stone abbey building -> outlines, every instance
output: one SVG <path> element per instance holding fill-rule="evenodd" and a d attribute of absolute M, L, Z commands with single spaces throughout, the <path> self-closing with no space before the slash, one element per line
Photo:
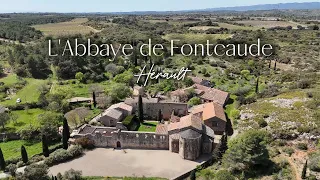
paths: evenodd
<path fill-rule="evenodd" d="M 94 141 L 96 147 L 122 148 L 143 149 L 155 149 L 170 150 L 171 152 L 178 153 L 182 158 L 190 160 L 196 160 L 202 153 L 211 153 L 214 146 L 214 133 L 212 129 L 202 123 L 202 119 L 195 115 L 190 115 L 185 117 L 182 121 L 167 125 L 163 124 L 158 124 L 156 133 L 146 132 L 126 131 L 113 127 L 98 127 L 89 125 L 85 125 L 80 128 L 77 133 L 72 133 L 72 138 L 74 139 L 82 137 L 86 137 Z"/>

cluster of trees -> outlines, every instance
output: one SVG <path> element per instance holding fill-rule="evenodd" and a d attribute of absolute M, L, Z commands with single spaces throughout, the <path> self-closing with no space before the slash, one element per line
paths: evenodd
<path fill-rule="evenodd" d="M 7 16 L 10 16 L 8 17 L 0 20 L 0 38 L 3 38 L 21 42 L 25 42 L 38 39 L 43 36 L 42 35 L 41 31 L 39 31 L 29 26 L 33 25 L 38 24 L 52 23 L 66 21 L 72 19 L 72 16 L 56 15 L 47 16 L 47 14 L 12 14 Z"/>
<path fill-rule="evenodd" d="M 13 22 L 0 22 L 0 38 L 3 38 L 21 42 L 24 42 L 38 39 L 43 36 L 42 35 L 41 31 L 34 29 L 34 28 L 21 23 Z"/>

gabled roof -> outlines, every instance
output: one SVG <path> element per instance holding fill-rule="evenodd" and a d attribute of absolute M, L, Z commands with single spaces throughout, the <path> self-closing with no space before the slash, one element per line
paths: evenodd
<path fill-rule="evenodd" d="M 114 104 L 109 107 L 108 109 L 114 109 L 118 108 L 131 112 L 133 108 L 133 107 L 123 102 L 115 104 Z"/>
<path fill-rule="evenodd" d="M 200 117 L 192 114 L 186 116 L 184 116 L 180 118 L 180 122 L 172 123 L 171 122 L 168 126 L 168 131 L 169 131 L 191 127 L 199 130 L 200 132 L 202 129 L 202 121 Z"/>
<path fill-rule="evenodd" d="M 226 118 L 223 107 L 217 103 L 211 102 L 212 103 L 207 103 L 202 105 L 202 107 L 200 106 L 196 107 L 198 108 L 194 110 L 191 112 L 193 114 L 201 112 L 201 108 L 202 110 L 202 118 L 204 121 L 210 119 L 214 117 L 216 117 L 224 121 L 226 121 Z"/>
<path fill-rule="evenodd" d="M 119 118 L 120 120 L 120 116 L 121 117 L 123 113 L 121 111 L 114 109 L 107 109 L 107 110 L 103 112 L 102 116 L 108 116 L 118 120 Z"/>

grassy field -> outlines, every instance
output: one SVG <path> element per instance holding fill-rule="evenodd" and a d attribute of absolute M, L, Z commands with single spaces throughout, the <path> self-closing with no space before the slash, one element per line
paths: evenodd
<path fill-rule="evenodd" d="M 156 127 L 158 123 L 159 122 L 145 122 L 141 124 L 140 125 L 140 126 L 138 130 L 138 131 L 143 132 L 154 132 L 156 131 Z"/>
<path fill-rule="evenodd" d="M 172 40 L 181 40 L 181 42 L 188 43 L 202 43 L 208 41 L 206 40 L 214 41 L 218 39 L 226 39 L 232 36 L 229 34 L 195 34 L 189 33 L 187 34 L 168 34 L 162 37 L 165 39 L 169 41 Z"/>
<path fill-rule="evenodd" d="M 22 140 L 16 140 L 14 141 L 4 142 L 0 143 L 0 148 L 1 148 L 4 155 L 5 160 L 8 160 L 13 158 L 17 158 L 21 156 L 21 146 L 24 145 L 27 151 L 28 155 L 29 158 L 34 155 L 38 154 L 42 152 L 42 143 L 40 142 L 33 143 Z M 49 147 L 52 148 L 56 146 L 57 144 L 53 145 Z"/>
<path fill-rule="evenodd" d="M 26 110 L 12 111 L 13 114 L 17 115 L 18 119 L 17 120 L 15 123 L 11 121 L 7 124 L 6 129 L 7 132 L 13 132 L 18 131 L 26 127 L 30 126 L 34 127 L 38 127 L 39 126 L 38 117 L 41 114 L 45 113 L 45 110 L 39 109 L 28 109 L 30 110 Z"/>
<path fill-rule="evenodd" d="M 42 80 L 30 78 L 26 78 L 27 84 L 27 85 L 20 90 L 14 95 L 12 95 L 10 100 L 5 100 L 7 101 L 0 102 L 0 104 L 7 105 L 12 105 L 16 104 L 17 97 L 18 98 L 20 98 L 22 102 L 22 103 L 27 102 L 37 102 L 39 97 L 40 93 L 37 89 L 41 84 L 46 82 L 46 80 Z M 0 80 L 6 83 L 6 82 L 9 84 L 14 84 L 17 80 L 15 77 L 15 75 L 9 75 L 9 76 Z"/>
<path fill-rule="evenodd" d="M 10 74 L 4 77 L 0 78 L 0 82 L 2 82 L 6 84 L 4 85 L 9 85 L 9 86 L 14 84 L 18 82 L 17 76 L 14 74 Z"/>
<path fill-rule="evenodd" d="M 47 37 L 48 35 L 55 36 L 67 35 L 82 34 L 87 34 L 91 32 L 95 32 L 98 30 L 96 30 L 91 27 L 82 25 L 82 23 L 84 23 L 88 21 L 88 19 L 86 18 L 76 18 L 71 21 L 58 23 L 54 23 L 37 25 L 33 26 L 36 29 L 42 31 Z"/>

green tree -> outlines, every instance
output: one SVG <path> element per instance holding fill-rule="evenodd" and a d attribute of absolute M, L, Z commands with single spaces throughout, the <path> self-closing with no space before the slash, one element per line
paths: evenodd
<path fill-rule="evenodd" d="M 139 95 L 138 102 L 138 111 L 139 121 L 142 123 L 144 121 L 143 114 L 144 116 L 143 107 L 143 102 L 142 97 L 143 96 Z"/>
<path fill-rule="evenodd" d="M 192 98 L 188 101 L 188 105 L 191 106 L 193 106 L 201 104 L 201 99 L 198 97 L 194 97 Z"/>
<path fill-rule="evenodd" d="M 306 164 L 304 164 L 301 177 L 302 179 L 306 179 L 307 167 L 307 163 L 308 165 L 307 159 L 305 163 Z"/>
<path fill-rule="evenodd" d="M 24 163 L 27 163 L 28 161 L 28 155 L 26 150 L 24 146 L 22 144 L 21 149 L 21 156 Z"/>
<path fill-rule="evenodd" d="M 63 128 L 62 137 L 63 145 L 63 149 L 68 149 L 68 141 L 70 137 L 70 133 L 69 126 L 67 121 L 68 120 L 64 118 L 63 123 Z"/>
<path fill-rule="evenodd" d="M 48 144 L 47 139 L 45 135 L 42 135 L 42 146 L 43 154 L 45 157 L 49 157 L 49 153 L 50 155 Z"/>
<path fill-rule="evenodd" d="M 118 102 L 122 100 L 131 95 L 132 95 L 132 92 L 128 86 L 124 84 L 120 83 L 111 83 L 106 89 L 106 93 L 111 97 L 113 102 Z"/>
<path fill-rule="evenodd" d="M 225 167 L 232 168 L 232 170 L 244 171 L 252 169 L 258 166 L 267 166 L 270 161 L 269 158 L 269 154 L 266 145 L 269 140 L 269 135 L 266 131 L 254 130 L 250 130 L 241 134 L 236 138 L 231 140 L 228 144 L 228 149 L 223 157 L 223 164 Z"/>
<path fill-rule="evenodd" d="M 1 147 L 0 150 L 0 166 L 1 170 L 5 170 L 6 165 L 3 154 Z"/>
<path fill-rule="evenodd" d="M 84 74 L 81 72 L 77 72 L 75 76 L 76 79 L 80 82 L 82 82 L 84 78 Z"/>
<path fill-rule="evenodd" d="M 3 131 L 5 129 L 5 125 L 9 122 L 10 118 L 9 114 L 5 112 L 1 113 L 0 114 L 0 126 L 1 124 Z"/>
<path fill-rule="evenodd" d="M 219 170 L 215 175 L 214 180 L 235 180 L 235 178 L 229 171 L 225 170 Z"/>

